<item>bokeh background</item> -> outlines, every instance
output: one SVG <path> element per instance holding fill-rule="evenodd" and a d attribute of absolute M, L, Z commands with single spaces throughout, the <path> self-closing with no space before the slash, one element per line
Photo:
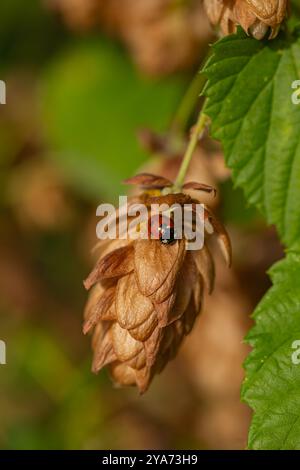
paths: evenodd
<path fill-rule="evenodd" d="M 234 267 L 229 271 L 217 255 L 217 278 L 215 293 L 205 300 L 202 316 L 178 356 L 153 383 L 149 391 L 142 397 L 133 389 L 114 389 L 105 371 L 96 376 L 90 372 L 91 362 L 90 339 L 82 335 L 82 312 L 86 296 L 82 283 L 92 265 L 91 248 L 95 242 L 96 206 L 103 201 L 116 202 L 119 194 L 126 193 L 121 181 L 141 168 L 174 178 L 179 165 L 189 128 L 200 102 L 198 96 L 202 84 L 197 72 L 214 35 L 208 24 L 199 0 L 0 0 L 0 78 L 7 83 L 7 104 L 0 106 L 0 337 L 7 345 L 7 365 L 0 366 L 0 447 L 11 449 L 245 449 L 250 410 L 238 399 L 243 377 L 242 364 L 248 350 L 242 339 L 251 325 L 250 314 L 269 284 L 265 271 L 282 253 L 273 229 L 265 227 L 257 212 L 246 207 L 242 193 L 234 189 L 217 143 L 205 138 L 202 148 L 197 151 L 190 171 L 194 180 L 215 185 L 219 191 L 218 199 L 208 202 L 225 222 L 234 241 Z"/>

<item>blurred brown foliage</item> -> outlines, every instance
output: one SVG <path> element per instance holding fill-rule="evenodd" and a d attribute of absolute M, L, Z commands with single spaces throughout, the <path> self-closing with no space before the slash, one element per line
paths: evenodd
<path fill-rule="evenodd" d="M 209 41 L 213 38 L 213 33 L 203 9 L 202 0 L 185 1 L 171 0 L 146 0 L 140 1 L 128 0 L 48 0 L 50 6 L 61 11 L 68 25 L 77 30 L 84 31 L 96 26 L 102 27 L 104 31 L 124 42 L 134 60 L 141 70 L 151 75 L 160 75 L 169 74 L 198 64 L 201 56 L 201 51 L 205 50 Z"/>

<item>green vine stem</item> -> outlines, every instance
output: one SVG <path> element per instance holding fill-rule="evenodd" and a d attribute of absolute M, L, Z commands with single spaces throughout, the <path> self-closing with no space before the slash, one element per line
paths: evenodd
<path fill-rule="evenodd" d="M 180 192 L 189 166 L 196 147 L 198 142 L 202 135 L 208 121 L 208 118 L 201 109 L 197 122 L 192 131 L 192 134 L 180 167 L 173 189 L 174 192 Z"/>
<path fill-rule="evenodd" d="M 175 115 L 170 129 L 171 133 L 179 134 L 183 134 L 186 129 L 191 116 L 195 109 L 195 104 L 201 93 L 203 89 L 206 82 L 206 77 L 198 71 L 190 84 L 185 94 Z"/>

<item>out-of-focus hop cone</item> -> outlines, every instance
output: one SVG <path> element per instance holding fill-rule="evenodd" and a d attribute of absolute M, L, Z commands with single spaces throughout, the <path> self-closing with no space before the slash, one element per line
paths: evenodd
<path fill-rule="evenodd" d="M 257 39 L 262 39 L 267 36 L 270 40 L 277 36 L 281 24 L 287 16 L 288 4 L 288 0 L 204 0 L 204 4 L 209 18 L 214 25 L 219 25 L 223 34 L 227 35 L 235 32 L 237 25 L 241 25 L 246 32 Z"/>

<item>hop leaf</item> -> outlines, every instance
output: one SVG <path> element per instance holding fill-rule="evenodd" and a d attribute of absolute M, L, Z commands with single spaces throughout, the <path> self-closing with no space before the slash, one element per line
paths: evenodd
<path fill-rule="evenodd" d="M 212 119 L 212 136 L 222 141 L 227 164 L 232 170 L 235 184 L 243 188 L 249 202 L 258 206 L 266 216 L 269 223 L 276 225 L 283 241 L 289 246 L 299 237 L 300 227 L 300 208 L 299 204 L 300 194 L 300 148 L 299 144 L 300 126 L 300 106 L 293 104 L 291 97 L 293 92 L 292 84 L 300 75 L 300 39 L 294 38 L 289 42 L 278 39 L 271 42 L 260 42 L 247 37 L 242 31 L 237 34 L 226 38 L 213 45 L 213 54 L 204 71 L 208 78 L 208 83 L 205 92 L 207 99 L 206 112 Z"/>
<path fill-rule="evenodd" d="M 212 118 L 212 135 L 223 143 L 227 164 L 232 170 L 235 183 L 243 188 L 249 202 L 258 206 L 267 218 L 268 222 L 276 225 L 282 240 L 290 249 L 289 257 L 271 269 L 271 276 L 274 284 L 255 311 L 256 326 L 250 332 L 247 339 L 253 349 L 245 364 L 247 374 L 242 393 L 243 398 L 255 411 L 249 435 L 249 448 L 254 449 L 300 449 L 300 430 L 298 409 L 300 404 L 300 368 L 292 362 L 294 340 L 300 340 L 300 290 L 299 286 L 300 266 L 299 234 L 300 228 L 300 209 L 299 205 L 300 191 L 300 150 L 299 146 L 300 124 L 300 107 L 294 104 L 291 99 L 293 82 L 300 76 L 300 42 L 297 36 L 287 41 L 280 38 L 270 43 L 253 40 L 240 31 L 236 35 L 225 38 L 214 46 L 214 52 L 205 70 L 209 80 L 205 91 L 207 102 L 205 112 Z"/>
<path fill-rule="evenodd" d="M 295 340 L 300 340 L 300 251 L 290 253 L 287 258 L 273 267 L 270 274 L 274 284 L 257 308 L 254 314 L 256 325 L 248 335 L 247 340 L 254 349 L 247 359 L 245 365 L 247 374 L 242 393 L 242 398 L 254 409 L 255 413 L 249 435 L 249 445 L 250 449 L 285 450 L 300 449 L 300 422 L 299 418 L 300 398 L 300 366 L 292 362 L 293 344 Z"/>

